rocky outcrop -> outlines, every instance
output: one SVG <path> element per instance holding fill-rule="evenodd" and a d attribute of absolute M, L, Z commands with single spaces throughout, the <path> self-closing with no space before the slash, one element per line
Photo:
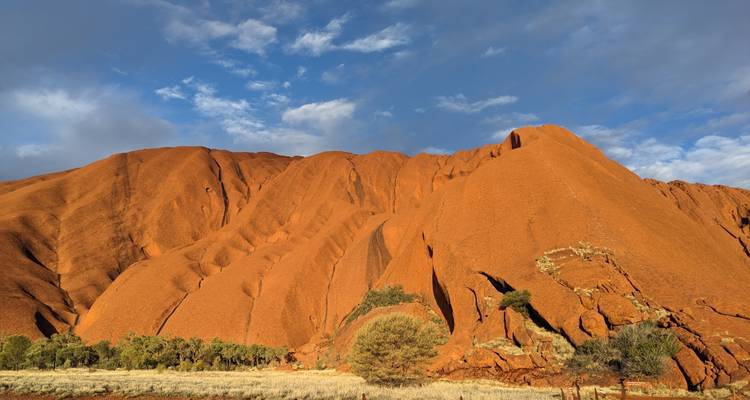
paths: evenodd
<path fill-rule="evenodd" d="M 741 189 L 643 180 L 564 128 L 545 126 L 516 129 L 505 142 L 447 156 L 328 152 L 305 158 L 188 148 L 156 149 L 116 155 L 80 169 L 0 184 L 0 330 L 40 336 L 72 328 L 87 340 L 117 339 L 127 332 L 201 337 L 290 346 L 311 361 L 323 354 L 346 354 L 344 335 L 354 335 L 345 319 L 369 288 L 398 283 L 424 300 L 420 307 L 401 310 L 429 318 L 431 312 L 441 319 L 451 336 L 433 365 L 436 372 L 454 376 L 482 376 L 534 383 L 558 377 L 574 346 L 594 337 L 605 337 L 620 326 L 652 318 L 676 333 L 684 346 L 670 367 L 673 383 L 701 389 L 747 377 L 750 346 L 750 307 L 742 295 L 750 289 L 750 193 Z M 530 290 L 529 318 L 499 306 L 504 295 L 511 290 Z"/>

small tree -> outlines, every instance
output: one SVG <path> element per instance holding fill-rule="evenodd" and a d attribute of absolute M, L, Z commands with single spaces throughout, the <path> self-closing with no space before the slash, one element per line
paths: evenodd
<path fill-rule="evenodd" d="M 99 368 L 110 369 L 116 369 L 119 364 L 118 354 L 116 348 L 112 347 L 109 341 L 105 340 L 101 340 L 90 347 L 95 355 L 96 360 L 96 364 Z"/>
<path fill-rule="evenodd" d="M 42 338 L 35 340 L 27 350 L 25 355 L 26 361 L 26 365 L 29 367 L 35 367 L 41 369 L 55 369 L 57 365 L 56 361 L 57 345 L 48 338 Z"/>
<path fill-rule="evenodd" d="M 531 298 L 531 293 L 527 290 L 520 291 L 511 291 L 504 294 L 501 302 L 500 307 L 504 309 L 509 307 L 518 312 L 528 317 L 529 313 L 528 308 Z"/>
<path fill-rule="evenodd" d="M 444 338 L 434 323 L 424 323 L 416 319 L 403 314 L 396 313 L 379 318 L 372 321 L 360 329 L 349 356 L 349 361 L 354 373 L 364 378 L 370 383 L 389 386 L 413 384 L 418 382 L 423 378 L 427 361 L 436 355 L 435 346 L 443 342 Z"/>
<path fill-rule="evenodd" d="M 18 370 L 22 365 L 26 350 L 30 347 L 31 343 L 27 337 L 20 335 L 11 335 L 0 340 L 1 347 L 0 348 L 0 368 Z"/>

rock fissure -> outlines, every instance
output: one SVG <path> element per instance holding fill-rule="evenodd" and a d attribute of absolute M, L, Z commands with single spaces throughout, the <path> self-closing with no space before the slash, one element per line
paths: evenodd
<path fill-rule="evenodd" d="M 211 150 L 209 148 L 208 153 L 209 157 L 212 159 L 217 169 L 216 177 L 218 181 L 220 187 L 223 206 L 222 218 L 221 220 L 220 227 L 224 227 L 229 221 L 229 200 L 223 179 L 223 173 L 222 168 L 220 164 L 213 155 Z"/>

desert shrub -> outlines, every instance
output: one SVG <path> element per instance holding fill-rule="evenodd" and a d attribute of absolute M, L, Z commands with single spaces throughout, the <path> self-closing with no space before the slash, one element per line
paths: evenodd
<path fill-rule="evenodd" d="M 406 315 L 396 313 L 375 319 L 360 329 L 349 356 L 349 362 L 354 373 L 364 378 L 370 383 L 389 386 L 413 384 L 420 382 L 423 378 L 427 361 L 436 355 L 434 347 L 445 340 L 434 323 L 424 323 L 417 319 Z"/>
<path fill-rule="evenodd" d="M 577 371 L 581 371 L 596 372 L 601 371 L 615 367 L 619 359 L 619 352 L 603 339 L 596 338 L 585 342 L 577 348 L 569 362 L 570 367 Z"/>
<path fill-rule="evenodd" d="M 520 291 L 511 291 L 504 294 L 501 302 L 500 307 L 504 309 L 509 307 L 525 316 L 529 315 L 528 305 L 529 305 L 531 298 L 531 293 L 527 290 Z"/>
<path fill-rule="evenodd" d="M 675 336 L 668 330 L 659 328 L 652 322 L 644 322 L 639 324 L 625 326 L 620 330 L 607 342 L 600 339 L 589 340 L 577 348 L 570 362 L 571 367 L 578 370 L 598 371 L 611 370 L 624 377 L 649 376 L 649 377 L 658 376 L 663 372 L 666 359 L 674 356 L 679 349 L 679 343 Z"/>
<path fill-rule="evenodd" d="M 640 324 L 627 326 L 621 329 L 610 341 L 612 347 L 620 352 L 620 372 L 625 376 L 658 376 L 663 372 L 665 359 L 675 356 L 679 349 L 679 343 L 675 336 L 668 330 L 659 328 L 652 322 L 645 322 Z"/>
<path fill-rule="evenodd" d="M 404 293 L 402 286 L 398 285 L 393 286 L 386 286 L 381 289 L 368 291 L 361 302 L 349 315 L 346 320 L 347 324 L 353 321 L 359 317 L 366 314 L 375 308 L 397 305 L 397 304 L 414 302 L 417 297 L 413 294 Z"/>
<path fill-rule="evenodd" d="M 0 339 L 0 368 L 17 370 L 22 367 L 24 360 L 25 353 L 31 345 L 31 341 L 27 337 L 20 335 L 10 335 Z"/>
<path fill-rule="evenodd" d="M 186 360 L 182 360 L 177 367 L 177 370 L 183 372 L 188 372 L 193 370 L 194 366 L 193 362 Z"/>

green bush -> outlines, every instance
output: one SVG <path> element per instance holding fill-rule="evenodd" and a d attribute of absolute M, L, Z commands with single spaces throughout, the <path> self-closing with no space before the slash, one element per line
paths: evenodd
<path fill-rule="evenodd" d="M 436 355 L 435 346 L 443 342 L 445 338 L 440 332 L 437 326 L 432 323 L 424 323 L 417 319 L 403 314 L 396 313 L 381 317 L 370 322 L 359 330 L 356 340 L 349 355 L 349 362 L 354 373 L 364 378 L 370 383 L 390 386 L 416 384 L 423 379 L 426 363 Z"/>
<path fill-rule="evenodd" d="M 25 353 L 31 345 L 31 341 L 27 337 L 19 335 L 13 335 L 1 338 L 0 339 L 0 368 L 17 370 L 23 366 Z"/>
<path fill-rule="evenodd" d="M 368 291 L 362 301 L 346 318 L 346 322 L 349 323 L 366 314 L 375 308 L 382 307 L 391 306 L 403 303 L 410 303 L 416 300 L 415 294 L 408 294 L 404 293 L 402 286 L 398 285 L 386 286 L 379 290 L 372 290 Z"/>
<path fill-rule="evenodd" d="M 35 340 L 27 350 L 25 354 L 25 366 L 43 369 L 54 369 L 57 367 L 56 356 L 57 349 L 55 344 L 49 338 L 42 338 Z"/>
<path fill-rule="evenodd" d="M 625 326 L 621 329 L 607 342 L 600 339 L 589 340 L 577 348 L 570 362 L 571 367 L 578 370 L 598 371 L 611 370 L 624 377 L 637 377 L 642 376 L 649 377 L 658 376 L 663 373 L 665 360 L 675 355 L 679 349 L 679 343 L 675 336 L 668 330 L 659 328 L 652 322 L 645 322 L 638 324 Z"/>
<path fill-rule="evenodd" d="M 615 367 L 619 359 L 619 353 L 616 348 L 611 347 L 609 343 L 602 339 L 597 338 L 585 342 L 576 349 L 574 354 L 569 363 L 571 368 L 578 371 L 598 372 Z"/>
<path fill-rule="evenodd" d="M 521 291 L 511 291 L 504 294 L 500 306 L 504 309 L 509 307 L 518 312 L 528 317 L 529 313 L 528 306 L 530 302 L 531 298 L 531 294 L 528 290 Z"/>
<path fill-rule="evenodd" d="M 653 322 L 645 322 L 640 324 L 627 326 L 620 330 L 611 341 L 611 345 L 620 352 L 620 370 L 623 376 L 658 376 L 663 372 L 665 359 L 675 356 L 679 349 L 679 344 L 677 339 L 670 331 L 658 328 Z"/>

